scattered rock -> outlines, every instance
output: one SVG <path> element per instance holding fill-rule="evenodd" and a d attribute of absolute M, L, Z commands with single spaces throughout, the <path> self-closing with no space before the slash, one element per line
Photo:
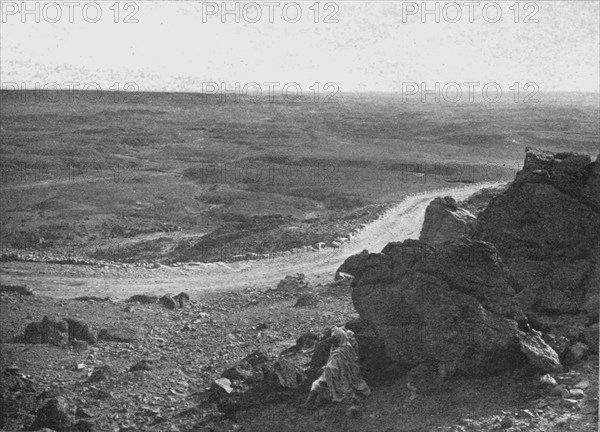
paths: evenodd
<path fill-rule="evenodd" d="M 71 342 L 71 346 L 74 350 L 79 351 L 83 351 L 87 350 L 89 346 L 87 342 L 85 341 L 78 340 L 74 340 Z"/>
<path fill-rule="evenodd" d="M 569 347 L 568 351 L 566 355 L 566 360 L 569 364 L 573 364 L 578 362 L 582 360 L 587 354 L 590 348 L 585 344 L 581 342 L 577 342 Z"/>
<path fill-rule="evenodd" d="M 590 385 L 590 384 L 589 380 L 585 379 L 581 381 L 574 386 L 576 389 L 580 389 L 584 390 L 588 388 Z"/>
<path fill-rule="evenodd" d="M 77 407 L 75 414 L 76 417 L 79 418 L 89 418 L 93 417 L 91 413 L 87 410 L 81 407 Z"/>
<path fill-rule="evenodd" d="M 72 318 L 66 318 L 65 320 L 68 324 L 69 339 L 72 341 L 77 340 L 86 342 L 92 344 L 96 343 L 97 339 L 95 334 L 89 327 L 86 323 L 81 320 Z"/>
<path fill-rule="evenodd" d="M 578 406 L 579 402 L 577 400 L 568 398 L 564 398 L 566 399 L 562 399 L 562 404 L 567 407 L 569 408 L 573 408 Z"/>
<path fill-rule="evenodd" d="M 353 419 L 357 419 L 362 417 L 362 413 L 360 409 L 360 408 L 355 405 L 351 405 L 346 411 L 346 416 Z"/>
<path fill-rule="evenodd" d="M 37 416 L 29 430 L 37 430 L 43 428 L 48 428 L 58 430 L 64 430 L 71 427 L 74 419 L 70 412 L 67 402 L 63 397 L 57 397 L 47 401 L 37 412 Z"/>
<path fill-rule="evenodd" d="M 190 299 L 188 294 L 184 292 L 182 292 L 172 298 L 178 303 L 178 304 L 180 308 L 183 308 L 189 303 Z"/>
<path fill-rule="evenodd" d="M 139 334 L 135 329 L 123 326 L 117 326 L 119 327 L 114 327 L 102 329 L 98 334 L 98 339 L 106 341 L 113 342 L 129 343 L 134 342 L 139 339 Z"/>
<path fill-rule="evenodd" d="M 512 418 L 505 416 L 507 417 L 502 418 L 500 425 L 503 428 L 508 428 L 512 427 L 514 423 Z"/>
<path fill-rule="evenodd" d="M 34 322 L 29 324 L 26 328 L 22 339 L 24 343 L 30 343 L 35 344 L 46 343 L 60 346 L 68 344 L 69 338 L 68 322 L 51 319 L 46 316 L 44 316 L 41 322 Z"/>
<path fill-rule="evenodd" d="M 32 290 L 26 286 L 24 285 L 6 285 L 0 284 L 0 293 L 17 293 L 15 294 L 30 296 L 34 294 Z"/>
<path fill-rule="evenodd" d="M 538 379 L 538 385 L 543 388 L 553 388 L 557 385 L 557 381 L 549 374 L 545 374 Z"/>
<path fill-rule="evenodd" d="M 583 399 L 585 394 L 584 395 L 584 391 L 581 389 L 572 389 L 568 392 L 570 392 L 570 398 L 575 399 Z"/>
<path fill-rule="evenodd" d="M 279 282 L 276 289 L 279 291 L 288 292 L 296 292 L 306 290 L 309 288 L 309 285 L 305 278 L 305 274 L 299 273 L 293 276 L 288 275 L 283 279 Z"/>
<path fill-rule="evenodd" d="M 297 307 L 301 307 L 314 306 L 318 304 L 320 300 L 319 296 L 317 293 L 313 292 L 304 292 L 306 293 L 302 293 L 297 296 L 297 300 L 294 306 Z"/>
<path fill-rule="evenodd" d="M 109 378 L 112 372 L 111 368 L 110 367 L 105 365 L 106 366 L 102 366 L 95 368 L 91 375 L 89 377 L 87 381 L 90 383 L 94 383 L 98 382 L 103 381 Z"/>
<path fill-rule="evenodd" d="M 160 298 L 159 303 L 164 307 L 170 310 L 173 310 L 177 308 L 178 304 L 171 296 L 167 294 Z"/>
<path fill-rule="evenodd" d="M 151 360 L 144 359 L 131 366 L 129 369 L 130 372 L 141 371 L 149 371 L 153 369 L 154 367 L 154 362 Z"/>

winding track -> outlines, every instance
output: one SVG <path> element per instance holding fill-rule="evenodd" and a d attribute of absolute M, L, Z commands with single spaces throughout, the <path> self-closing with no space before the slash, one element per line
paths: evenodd
<path fill-rule="evenodd" d="M 215 263 L 162 268 L 141 272 L 120 272 L 115 269 L 108 270 L 92 268 L 77 272 L 60 271 L 68 266 L 33 263 L 1 263 L 0 273 L 3 284 L 26 284 L 39 294 L 59 298 L 71 298 L 84 295 L 109 296 L 118 299 L 124 299 L 139 293 L 163 294 L 185 291 L 193 298 L 197 298 L 201 292 L 208 290 L 238 290 L 246 287 L 267 288 L 275 286 L 286 274 L 304 273 L 311 282 L 324 282 L 332 280 L 335 271 L 347 257 L 365 249 L 377 253 L 389 242 L 418 237 L 422 226 L 426 207 L 433 198 L 442 195 L 451 195 L 457 200 L 464 199 L 482 188 L 497 186 L 503 183 L 481 183 L 457 188 L 438 190 L 408 197 L 376 221 L 370 224 L 349 242 L 338 249 L 326 248 L 320 251 L 260 260 L 231 263 Z"/>

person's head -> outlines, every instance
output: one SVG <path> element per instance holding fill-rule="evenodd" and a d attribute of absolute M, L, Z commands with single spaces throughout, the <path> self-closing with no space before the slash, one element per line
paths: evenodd
<path fill-rule="evenodd" d="M 333 345 L 337 347 L 337 346 L 341 346 L 346 340 L 346 335 L 343 329 L 338 327 L 333 327 L 331 333 L 331 340 Z"/>

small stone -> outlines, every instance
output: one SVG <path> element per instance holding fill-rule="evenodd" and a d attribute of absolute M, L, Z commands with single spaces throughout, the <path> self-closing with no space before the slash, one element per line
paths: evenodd
<path fill-rule="evenodd" d="M 578 389 L 587 389 L 590 385 L 590 383 L 586 378 L 575 385 L 574 387 Z"/>
<path fill-rule="evenodd" d="M 131 372 L 140 371 L 149 371 L 153 369 L 154 365 L 153 361 L 151 360 L 144 359 L 130 367 L 129 371 Z"/>
<path fill-rule="evenodd" d="M 562 400 L 562 404 L 565 406 L 569 408 L 577 407 L 578 405 L 578 401 L 574 399 L 571 399 L 567 398 Z"/>
<path fill-rule="evenodd" d="M 346 416 L 353 419 L 357 419 L 361 417 L 362 417 L 362 415 L 361 411 L 357 406 L 353 405 L 348 408 L 346 412 Z"/>
<path fill-rule="evenodd" d="M 575 399 L 583 399 L 584 397 L 584 391 L 581 389 L 572 389 L 568 392 L 570 392 L 570 398 Z"/>
<path fill-rule="evenodd" d="M 576 363 L 583 359 L 587 354 L 590 348 L 585 344 L 581 342 L 577 342 L 571 346 L 568 350 L 568 354 L 567 358 L 569 363 Z"/>
<path fill-rule="evenodd" d="M 86 367 L 87 366 L 83 363 L 77 363 L 75 367 L 76 372 L 77 371 L 81 371 L 85 369 Z"/>
<path fill-rule="evenodd" d="M 89 346 L 87 342 L 82 340 L 74 340 L 71 344 L 71 346 L 74 350 L 79 351 L 83 351 L 87 350 Z"/>
<path fill-rule="evenodd" d="M 513 421 L 510 417 L 505 417 L 501 420 L 500 425 L 503 428 L 508 428 L 512 427 L 514 422 Z"/>
<path fill-rule="evenodd" d="M 221 378 L 216 380 L 213 382 L 213 388 L 217 388 L 221 389 L 227 393 L 227 394 L 231 394 L 233 392 L 233 388 L 231 386 L 231 382 L 229 379 L 225 378 Z"/>
<path fill-rule="evenodd" d="M 568 389 L 564 388 L 561 391 L 561 397 L 564 398 L 569 398 L 571 395 L 570 391 Z"/>
<path fill-rule="evenodd" d="M 535 417 L 533 413 L 529 410 L 528 409 L 524 409 L 520 410 L 521 417 L 527 417 L 531 418 Z"/>
<path fill-rule="evenodd" d="M 91 383 L 99 382 L 107 379 L 110 375 L 111 371 L 109 366 L 103 366 L 96 368 L 89 377 L 87 381 Z"/>
<path fill-rule="evenodd" d="M 7 366 L 6 371 L 12 374 L 14 374 L 18 373 L 20 369 L 19 367 L 15 365 L 12 365 L 8 367 Z"/>
<path fill-rule="evenodd" d="M 561 396 L 563 395 L 563 391 L 566 390 L 566 386 L 562 384 L 560 385 L 558 385 L 553 388 L 550 393 L 553 396 Z"/>
<path fill-rule="evenodd" d="M 77 409 L 75 415 L 78 418 L 91 418 L 92 416 L 92 414 L 88 411 L 85 409 L 81 407 L 77 407 Z"/>
<path fill-rule="evenodd" d="M 549 374 L 545 374 L 538 379 L 538 383 L 540 387 L 545 387 L 552 388 L 556 386 L 557 385 L 557 381 Z"/>

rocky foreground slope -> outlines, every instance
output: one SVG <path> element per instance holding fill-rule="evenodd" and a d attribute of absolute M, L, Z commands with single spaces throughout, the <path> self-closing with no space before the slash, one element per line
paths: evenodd
<path fill-rule="evenodd" d="M 587 350 L 598 353 L 598 296 L 600 288 L 600 159 L 592 162 L 590 156 L 527 149 L 524 166 L 510 186 L 495 197 L 477 217 L 462 208 L 450 197 L 434 200 L 428 209 L 420 239 L 388 244 L 380 253 L 363 253 L 348 258 L 337 272 L 353 275 L 353 302 L 363 321 L 363 333 L 370 335 L 369 344 L 383 343 L 388 359 L 409 368 L 422 367 L 436 370 L 440 377 L 455 375 L 481 376 L 519 368 L 543 372 L 557 371 Z"/>

